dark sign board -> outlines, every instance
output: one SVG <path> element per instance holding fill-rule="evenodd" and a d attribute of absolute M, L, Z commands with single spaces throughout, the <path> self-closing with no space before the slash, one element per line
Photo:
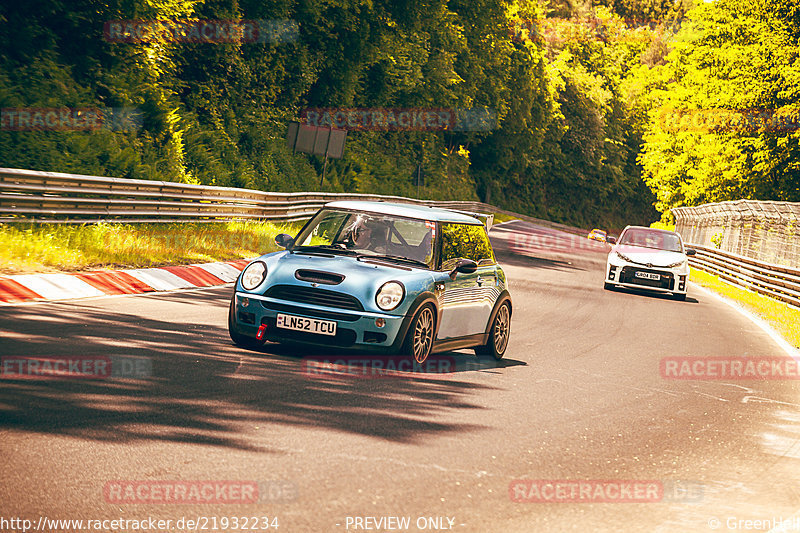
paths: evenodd
<path fill-rule="evenodd" d="M 347 130 L 333 129 L 330 132 L 330 137 L 328 147 L 328 156 L 334 158 L 342 158 L 343 156 L 347 133 Z"/>
<path fill-rule="evenodd" d="M 345 144 L 347 131 L 340 129 L 335 129 L 327 127 L 317 127 L 293 122 L 289 124 L 287 135 L 287 147 L 295 151 L 333 158 L 342 158 Z"/>

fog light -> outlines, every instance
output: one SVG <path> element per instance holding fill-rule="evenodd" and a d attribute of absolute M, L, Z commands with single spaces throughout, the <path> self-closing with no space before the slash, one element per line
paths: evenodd
<path fill-rule="evenodd" d="M 381 328 L 385 326 L 385 319 L 383 318 L 376 318 L 375 321 L 376 328 L 377 327 Z"/>
<path fill-rule="evenodd" d="M 240 305 L 245 308 L 248 307 L 249 303 L 249 299 L 247 298 L 241 298 L 240 301 Z"/>

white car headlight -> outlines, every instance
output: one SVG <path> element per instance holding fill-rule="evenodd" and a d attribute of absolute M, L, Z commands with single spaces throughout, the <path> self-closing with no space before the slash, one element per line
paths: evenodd
<path fill-rule="evenodd" d="M 675 268 L 682 267 L 686 266 L 687 262 L 687 260 L 680 260 L 682 261 L 675 262 L 671 264 L 667 265 L 667 268 Z"/>
<path fill-rule="evenodd" d="M 398 306 L 404 297 L 404 287 L 400 282 L 394 281 L 389 281 L 381 286 L 376 295 L 376 302 L 379 308 L 386 311 L 392 310 Z"/>
<path fill-rule="evenodd" d="M 262 283 L 266 276 L 267 270 L 265 263 L 257 260 L 246 267 L 242 274 L 241 281 L 242 286 L 247 290 L 252 290 Z"/>

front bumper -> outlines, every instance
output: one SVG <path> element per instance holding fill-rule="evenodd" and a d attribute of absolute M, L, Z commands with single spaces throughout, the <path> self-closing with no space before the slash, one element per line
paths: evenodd
<path fill-rule="evenodd" d="M 689 274 L 688 268 L 682 268 L 650 267 L 634 263 L 622 262 L 607 262 L 605 283 L 624 287 L 676 294 L 686 294 Z M 645 274 L 650 276 L 657 275 L 659 279 L 655 280 L 648 277 L 640 277 L 637 273 Z"/>
<path fill-rule="evenodd" d="M 259 327 L 265 325 L 264 339 L 276 342 L 294 342 L 318 346 L 343 348 L 361 350 L 396 350 L 405 335 L 408 320 L 406 316 L 364 311 L 354 311 L 282 300 L 236 291 L 233 304 L 234 318 L 232 325 L 239 334 L 255 338 Z M 337 323 L 335 336 L 291 330 L 277 327 L 277 317 L 279 313 L 307 318 L 333 321 Z M 378 325 L 382 320 L 383 326 Z"/>

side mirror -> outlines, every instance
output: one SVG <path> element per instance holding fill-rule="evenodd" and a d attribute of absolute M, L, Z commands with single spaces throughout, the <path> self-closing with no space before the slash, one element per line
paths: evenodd
<path fill-rule="evenodd" d="M 454 269 L 450 273 L 450 278 L 454 280 L 458 273 L 469 274 L 474 273 L 477 269 L 478 264 L 474 261 L 469 259 L 465 259 L 461 258 L 463 259 L 459 259 Z"/>
<path fill-rule="evenodd" d="M 607 236 L 606 241 L 608 243 L 612 245 L 615 245 L 617 242 L 617 238 L 614 236 Z"/>
<path fill-rule="evenodd" d="M 276 236 L 275 238 L 275 242 L 279 247 L 287 248 L 293 244 L 293 238 L 289 235 L 284 233 Z"/>
<path fill-rule="evenodd" d="M 685 252 L 687 256 L 695 256 L 696 254 L 696 250 L 692 248 L 686 248 L 686 250 Z"/>

